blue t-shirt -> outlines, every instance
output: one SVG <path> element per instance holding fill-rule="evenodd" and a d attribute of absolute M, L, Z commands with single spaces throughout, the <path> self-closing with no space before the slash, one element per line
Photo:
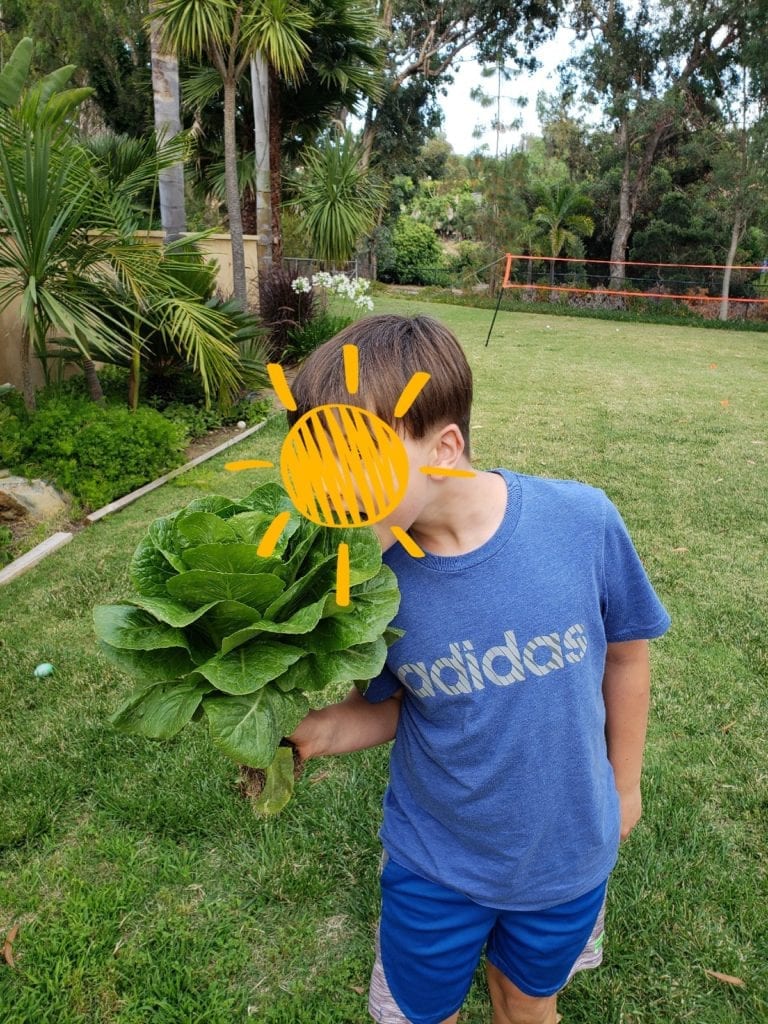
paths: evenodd
<path fill-rule="evenodd" d="M 462 892 L 479 903 L 502 909 L 541 909 L 575 899 L 607 878 L 617 858 L 620 824 L 619 804 L 605 743 L 602 686 L 607 642 L 655 638 L 667 630 L 670 618 L 656 596 L 616 508 L 602 491 L 579 483 L 516 475 L 499 469 L 509 488 L 502 525 L 484 545 L 464 555 L 412 558 L 397 544 L 384 557 L 397 575 L 402 597 L 395 623 L 406 634 L 391 646 L 384 671 L 368 687 L 365 697 L 375 703 L 404 688 L 402 708 L 391 758 L 381 837 L 389 856 L 419 875 Z"/>

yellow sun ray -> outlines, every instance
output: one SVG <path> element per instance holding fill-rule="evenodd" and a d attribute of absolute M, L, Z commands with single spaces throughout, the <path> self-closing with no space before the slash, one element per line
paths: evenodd
<path fill-rule="evenodd" d="M 225 469 L 229 471 L 236 472 L 252 469 L 269 468 L 274 468 L 274 462 L 263 460 L 254 460 L 244 459 L 242 460 L 236 460 L 225 464 Z"/>
<path fill-rule="evenodd" d="M 336 601 L 339 606 L 348 606 L 350 603 L 350 569 L 349 546 L 347 543 L 339 543 L 337 551 Z"/>
<path fill-rule="evenodd" d="M 285 408 L 290 411 L 296 411 L 297 405 L 288 383 L 283 369 L 281 364 L 269 363 L 266 368 L 273 387 L 278 398 Z"/>
<path fill-rule="evenodd" d="M 272 555 L 279 540 L 291 516 L 291 512 L 286 510 L 275 517 L 263 536 L 257 548 L 257 556 L 264 558 L 268 558 Z"/>
<path fill-rule="evenodd" d="M 425 372 L 415 372 L 403 390 L 394 410 L 394 418 L 402 418 L 407 412 L 429 380 L 431 375 Z"/>
<path fill-rule="evenodd" d="M 359 384 L 359 351 L 357 345 L 352 344 L 343 346 L 343 352 L 345 375 L 345 381 L 348 394 L 353 395 L 357 393 Z"/>
<path fill-rule="evenodd" d="M 474 471 L 457 469 L 452 468 L 434 467 L 426 466 L 428 467 L 420 467 L 419 471 L 423 474 L 449 477 L 470 478 L 476 475 Z"/>
<path fill-rule="evenodd" d="M 417 558 L 425 557 L 425 553 L 420 547 L 401 527 L 395 526 L 391 526 L 391 532 L 396 539 L 411 556 Z"/>

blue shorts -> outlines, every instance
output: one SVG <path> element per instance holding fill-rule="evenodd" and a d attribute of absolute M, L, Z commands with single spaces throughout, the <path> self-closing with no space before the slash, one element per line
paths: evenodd
<path fill-rule="evenodd" d="M 371 1013 L 379 1021 L 403 1019 L 416 1024 L 438 1024 L 462 1007 L 484 948 L 488 960 L 526 994 L 537 997 L 554 995 L 564 986 L 593 934 L 605 900 L 607 881 L 575 900 L 539 912 L 497 910 L 477 904 L 464 895 L 424 879 L 389 858 L 381 874 L 382 908 L 379 936 L 380 962 L 384 975 L 378 979 L 379 995 L 375 995 L 376 967 L 372 981 Z M 383 1010 L 376 1010 L 376 998 L 384 1005 L 396 1003 Z M 583 966 L 595 966 L 599 959 L 593 952 L 593 962 Z"/>

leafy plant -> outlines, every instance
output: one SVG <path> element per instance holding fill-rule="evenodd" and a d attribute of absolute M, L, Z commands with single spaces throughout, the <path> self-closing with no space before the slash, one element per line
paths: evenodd
<path fill-rule="evenodd" d="M 277 359 L 289 343 L 291 331 L 302 327 L 312 319 L 316 309 L 317 296 L 313 288 L 298 290 L 293 287 L 295 280 L 301 280 L 284 268 L 275 267 L 259 276 L 260 303 L 259 310 L 262 323 L 268 333 L 269 357 Z"/>
<path fill-rule="evenodd" d="M 0 568 L 12 560 L 12 555 L 11 548 L 13 541 L 13 535 L 10 529 L 5 526 L 0 526 Z"/>
<path fill-rule="evenodd" d="M 264 788 L 256 806 L 266 813 L 277 812 L 290 800 L 293 786 L 292 751 L 279 743 L 295 727 L 310 707 L 306 696 L 337 683 L 371 679 L 384 665 L 388 640 L 399 634 L 386 630 L 400 603 L 396 577 L 382 562 L 379 543 L 371 530 L 319 527 L 296 515 L 290 519 L 271 556 L 260 556 L 257 548 L 277 515 L 294 510 L 290 500 L 279 484 L 266 484 L 239 501 L 215 495 L 197 499 L 180 511 L 155 521 L 134 553 L 129 573 L 137 593 L 123 604 L 99 606 L 94 610 L 95 629 L 102 651 L 117 667 L 137 678 L 136 688 L 111 721 L 124 732 L 160 739 L 171 738 L 193 719 L 206 717 L 212 742 L 230 758 L 265 773 Z M 350 604 L 339 606 L 335 597 L 337 544 L 350 545 Z"/>
<path fill-rule="evenodd" d="M 125 407 L 105 406 L 75 397 L 62 396 L 44 400 L 34 415 L 23 422 L 17 417 L 19 428 L 14 430 L 8 461 L 9 468 L 28 476 L 47 478 L 91 508 L 96 508 L 150 481 L 183 461 L 184 428 L 152 409 L 140 408 L 133 414 Z"/>
<path fill-rule="evenodd" d="M 289 342 L 284 349 L 281 356 L 281 362 L 296 363 L 300 362 L 313 351 L 327 340 L 331 338 L 352 323 L 352 318 L 344 316 L 336 316 L 327 312 L 323 312 L 307 324 L 299 328 L 294 329 L 289 332 Z"/>
<path fill-rule="evenodd" d="M 303 171 L 292 179 L 297 204 L 304 214 L 306 230 L 311 240 L 314 254 L 318 259 L 338 265 L 350 259 L 360 238 L 373 228 L 378 210 L 384 205 L 386 190 L 373 176 L 363 157 L 362 145 L 349 130 L 324 140 L 319 146 L 309 148 L 303 153 Z"/>
<path fill-rule="evenodd" d="M 439 272 L 444 269 L 442 250 L 434 230 L 426 224 L 406 215 L 402 215 L 397 221 L 392 233 L 392 242 L 395 252 L 395 265 L 394 272 L 397 282 L 403 284 L 438 284 Z"/>

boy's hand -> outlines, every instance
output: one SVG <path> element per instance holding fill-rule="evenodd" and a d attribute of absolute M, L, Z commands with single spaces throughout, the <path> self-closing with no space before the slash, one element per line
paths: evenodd
<path fill-rule="evenodd" d="M 621 828 L 620 837 L 622 843 L 626 840 L 635 826 L 640 820 L 642 812 L 642 799 L 640 786 L 638 785 L 624 792 L 619 791 L 621 814 Z"/>
<path fill-rule="evenodd" d="M 364 699 L 357 689 L 353 688 L 342 702 L 317 710 L 310 711 L 288 738 L 298 750 L 303 759 L 327 755 L 347 753 L 375 746 L 394 739 L 400 712 L 401 694 L 373 705 Z"/>

